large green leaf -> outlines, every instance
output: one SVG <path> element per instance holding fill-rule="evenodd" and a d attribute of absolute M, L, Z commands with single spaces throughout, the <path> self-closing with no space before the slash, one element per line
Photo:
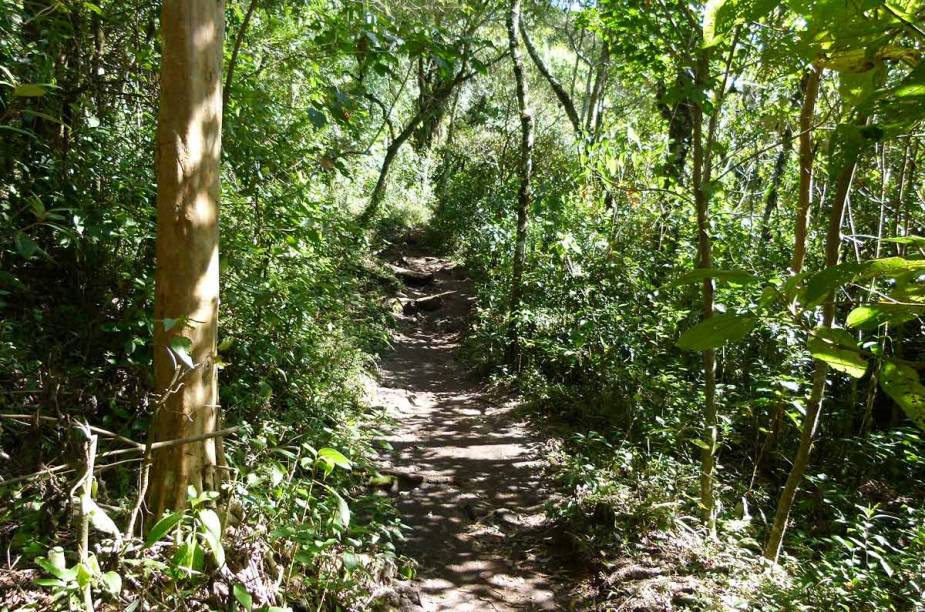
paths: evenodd
<path fill-rule="evenodd" d="M 37 84 L 28 83 L 24 84 L 21 84 L 15 87 L 13 94 L 16 97 L 40 97 L 44 96 L 46 92 L 45 88 Z"/>
<path fill-rule="evenodd" d="M 176 512 L 165 516 L 158 521 L 151 529 L 146 539 L 146 545 L 149 546 L 159 541 L 179 523 L 183 518 L 184 514 L 181 512 Z"/>
<path fill-rule="evenodd" d="M 863 330 L 875 328 L 880 325 L 886 323 L 897 324 L 909 321 L 925 311 L 925 305 L 917 305 L 899 304 L 887 302 L 879 302 L 864 305 L 857 307 L 850 312 L 846 320 L 846 326 Z"/>
<path fill-rule="evenodd" d="M 838 329 L 817 328 L 809 338 L 807 342 L 807 347 L 814 358 L 825 362 L 834 369 L 847 374 L 855 378 L 861 378 L 867 370 L 867 360 L 860 355 L 853 337 L 847 331 Z"/>
<path fill-rule="evenodd" d="M 892 257 L 888 258 L 877 259 L 864 262 L 858 278 L 866 279 L 878 277 L 893 277 L 900 276 L 907 273 L 925 270 L 925 259 L 911 259 L 900 257 Z"/>
<path fill-rule="evenodd" d="M 690 350 L 699 351 L 718 347 L 728 341 L 733 341 L 741 339 L 751 331 L 755 324 L 756 320 L 754 316 L 742 316 L 730 313 L 722 313 L 706 319 L 683 333 L 676 344 L 680 348 Z"/>
<path fill-rule="evenodd" d="M 233 587 L 233 593 L 238 602 L 244 607 L 245 611 L 250 612 L 253 608 L 253 598 L 247 590 L 242 584 L 236 583 Z"/>
<path fill-rule="evenodd" d="M 880 380 L 880 386 L 903 410 L 910 419 L 921 429 L 925 430 L 925 387 L 920 383 L 918 374 L 914 368 L 904 364 L 898 364 L 889 360 L 885 360 L 881 369 Z"/>
<path fill-rule="evenodd" d="M 895 237 L 883 239 L 883 242 L 912 245 L 918 248 L 925 248 L 925 237 L 914 235 Z"/>
<path fill-rule="evenodd" d="M 838 288 L 853 280 L 863 267 L 859 264 L 849 262 L 827 268 L 811 276 L 807 282 L 802 296 L 802 300 L 805 307 L 817 306 Z"/>
<path fill-rule="evenodd" d="M 101 581 L 106 591 L 113 595 L 117 596 L 121 593 L 122 587 L 122 578 L 117 572 L 111 571 L 103 573 L 100 577 Z"/>
<path fill-rule="evenodd" d="M 352 467 L 351 462 L 339 450 L 327 447 L 325 448 L 321 448 L 318 452 L 318 457 L 326 463 L 332 466 L 336 466 L 349 471 Z"/>
<path fill-rule="evenodd" d="M 217 537 L 220 538 L 222 534 L 221 522 L 216 512 L 211 509 L 202 509 L 197 512 L 197 517 L 202 525 L 211 533 Z"/>
<path fill-rule="evenodd" d="M 218 567 L 222 567 L 225 563 L 225 553 L 220 538 L 210 531 L 205 529 L 201 534 L 213 556 Z"/>
<path fill-rule="evenodd" d="M 204 554 L 202 548 L 195 539 L 179 546 L 172 559 L 173 563 L 178 567 L 192 573 L 197 573 L 201 571 L 204 565 Z"/>

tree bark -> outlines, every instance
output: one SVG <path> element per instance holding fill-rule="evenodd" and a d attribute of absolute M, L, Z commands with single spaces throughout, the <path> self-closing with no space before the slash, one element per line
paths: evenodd
<path fill-rule="evenodd" d="M 465 72 L 465 65 L 460 72 L 433 94 L 431 98 L 434 104 L 426 108 L 422 108 L 416 113 L 405 127 L 389 145 L 386 152 L 377 182 L 370 197 L 370 201 L 357 219 L 362 226 L 369 222 L 376 214 L 385 192 L 389 172 L 392 164 L 401 146 L 414 134 L 417 127 L 442 105 L 446 101 L 457 86 L 473 76 L 474 72 Z"/>
<path fill-rule="evenodd" d="M 764 245 L 770 238 L 770 218 L 777 205 L 779 198 L 780 181 L 783 176 L 792 147 L 792 129 L 789 124 L 784 127 L 782 134 L 782 145 L 775 160 L 773 171 L 767 193 L 761 223 L 761 240 Z"/>
<path fill-rule="evenodd" d="M 191 437 L 216 431 L 220 424 L 215 361 L 219 294 L 218 213 L 219 202 L 222 101 L 222 63 L 224 28 L 224 0 L 164 0 L 162 12 L 163 53 L 157 135 L 157 217 L 154 355 L 155 387 L 163 402 L 155 416 L 151 434 L 154 442 Z M 154 516 L 185 507 L 189 485 L 200 491 L 216 488 L 219 478 L 217 468 L 224 462 L 220 437 L 160 449 L 153 453 L 147 509 Z"/>
<path fill-rule="evenodd" d="M 516 88 L 521 127 L 521 138 L 519 166 L 520 184 L 518 195 L 516 235 L 513 260 L 509 311 L 511 324 L 511 348 L 512 356 L 519 356 L 518 335 L 515 328 L 516 316 L 522 302 L 523 292 L 522 280 L 526 253 L 526 241 L 532 195 L 531 191 L 533 134 L 533 118 L 528 105 L 527 84 L 519 46 L 519 30 L 521 7 L 521 0 L 512 0 L 507 22 L 509 44 L 516 84 Z"/>
<path fill-rule="evenodd" d="M 827 378 L 828 366 L 824 361 L 816 360 L 815 363 L 812 387 L 803 422 L 800 441 L 792 467 L 778 502 L 774 520 L 765 550 L 764 557 L 773 562 L 778 561 L 783 539 L 798 486 L 806 470 L 819 421 Z M 857 162 L 857 151 L 841 170 L 836 179 L 836 187 L 829 218 L 826 240 L 825 268 L 830 268 L 838 264 L 840 254 L 841 228 L 846 203 Z M 835 312 L 834 294 L 830 293 L 823 302 L 823 314 L 822 327 L 831 328 Z"/>
<path fill-rule="evenodd" d="M 257 0 L 251 0 L 241 25 L 236 35 L 231 56 L 229 62 L 225 83 L 222 95 L 222 100 L 223 110 L 227 105 L 231 93 L 234 75 L 241 46 L 257 4 Z"/>
<path fill-rule="evenodd" d="M 798 275 L 802 270 L 806 249 L 806 240 L 813 185 L 813 176 L 814 154 L 812 134 L 815 106 L 822 69 L 814 65 L 807 74 L 806 79 L 804 98 L 800 116 L 799 155 L 800 174 L 798 202 L 795 226 L 795 242 L 790 266 L 793 273 Z"/>
<path fill-rule="evenodd" d="M 718 424 L 715 391 L 716 387 L 716 353 L 714 348 L 702 351 L 702 364 L 704 375 L 704 429 L 702 439 L 700 486 L 701 492 L 700 504 L 709 532 L 715 534 L 715 504 L 714 495 L 715 457 L 718 435 Z M 692 111 L 693 145 L 693 158 L 692 179 L 698 231 L 698 268 L 712 268 L 712 245 L 709 230 L 709 198 L 706 189 L 710 180 L 710 137 L 703 132 L 703 108 L 701 102 L 695 102 Z M 714 311 L 715 288 L 712 278 L 705 278 L 702 282 L 702 320 L 712 318 Z M 701 50 L 697 63 L 695 77 L 695 87 L 704 88 L 708 77 L 709 63 L 708 51 Z"/>
<path fill-rule="evenodd" d="M 606 84 L 610 60 L 610 49 L 608 41 L 604 40 L 602 44 L 602 48 L 598 68 L 590 98 L 588 102 L 587 117 L 585 131 L 590 134 L 598 124 L 599 102 L 601 100 Z"/>
<path fill-rule="evenodd" d="M 521 16 L 519 25 L 524 43 L 528 53 L 542 76 L 546 79 L 563 108 L 567 116 L 573 127 L 576 137 L 580 140 L 583 134 L 580 119 L 570 95 L 565 90 L 561 84 L 551 72 L 534 46 Z"/>

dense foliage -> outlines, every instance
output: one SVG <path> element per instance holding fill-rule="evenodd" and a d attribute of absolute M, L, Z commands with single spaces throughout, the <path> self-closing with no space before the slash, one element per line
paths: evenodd
<path fill-rule="evenodd" d="M 763 609 L 912 609 L 925 605 L 925 389 L 922 385 L 925 248 L 922 125 L 925 118 L 925 7 L 918 0 L 639 2 L 526 3 L 445 1 L 424 5 L 343 1 L 227 0 L 221 174 L 219 380 L 228 475 L 219 491 L 191 491 L 188 506 L 134 528 L 147 433 L 160 400 L 152 376 L 154 320 L 157 175 L 154 160 L 161 61 L 160 2 L 0 0 L 0 535 L 11 578 L 0 606 L 40 609 L 85 605 L 87 591 L 114 608 L 296 606 L 337 609 L 372 606 L 377 584 L 414 575 L 413 562 L 395 551 L 402 527 L 389 501 L 368 488 L 384 417 L 367 395 L 376 355 L 389 346 L 388 293 L 397 282 L 375 256 L 405 228 L 425 226 L 432 249 L 461 259 L 476 282 L 478 298 L 465 347 L 478 371 L 526 398 L 532 420 L 561 442 L 549 468 L 561 490 L 549 512 L 574 537 L 584 563 L 600 576 L 660 545 L 660 563 L 700 582 L 693 599 L 644 592 L 621 580 L 596 580 L 591 603 Z M 88 438 L 99 435 L 95 478 L 82 478 Z M 89 558 L 79 542 L 81 520 L 94 523 Z M 526 77 L 518 84 L 511 44 Z"/>

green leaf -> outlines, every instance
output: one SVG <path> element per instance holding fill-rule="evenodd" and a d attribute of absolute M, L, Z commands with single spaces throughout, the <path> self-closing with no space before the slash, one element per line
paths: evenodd
<path fill-rule="evenodd" d="M 77 570 L 76 579 L 78 584 L 82 589 L 91 583 L 93 579 L 93 575 L 90 569 L 85 565 L 85 564 L 81 563 L 77 565 Z"/>
<path fill-rule="evenodd" d="M 700 351 L 718 347 L 728 341 L 735 341 L 741 339 L 751 331 L 755 324 L 756 318 L 752 316 L 742 316 L 730 313 L 716 314 L 683 333 L 677 343 L 677 347 L 688 350 Z"/>
<path fill-rule="evenodd" d="M 847 374 L 855 378 L 861 378 L 867 370 L 867 360 L 861 356 L 857 349 L 855 339 L 845 330 L 820 327 L 816 329 L 807 341 L 807 347 L 814 358 L 825 362 L 834 369 Z"/>
<path fill-rule="evenodd" d="M 914 235 L 910 235 L 908 236 L 895 237 L 883 239 L 883 242 L 902 244 L 908 244 L 913 245 L 919 248 L 925 248 L 925 237 Z"/>
<path fill-rule="evenodd" d="M 271 466 L 271 486 L 274 487 L 278 486 L 287 477 L 287 472 L 283 469 L 281 465 L 277 463 L 273 463 Z"/>
<path fill-rule="evenodd" d="M 240 584 L 235 584 L 233 587 L 233 593 L 237 601 L 243 606 L 246 611 L 251 611 L 253 608 L 253 599 L 252 597 L 244 586 Z"/>
<path fill-rule="evenodd" d="M 863 263 L 859 278 L 866 279 L 885 276 L 890 277 L 899 276 L 911 272 L 925 270 L 925 259 L 909 259 L 901 257 L 892 257 L 867 261 Z"/>
<path fill-rule="evenodd" d="M 325 448 L 321 448 L 318 452 L 318 457 L 327 463 L 333 466 L 336 466 L 348 471 L 352 470 L 351 462 L 339 450 L 327 447 Z"/>
<path fill-rule="evenodd" d="M 345 551 L 342 555 L 343 562 L 344 566 L 347 570 L 354 570 L 362 565 L 360 558 L 357 554 L 351 552 Z"/>
<path fill-rule="evenodd" d="M 707 268 L 698 268 L 685 273 L 667 284 L 665 288 L 670 288 L 684 284 L 688 284 L 708 278 L 712 278 L 730 282 L 737 284 L 747 284 L 759 282 L 761 279 L 743 270 L 727 270 Z"/>
<path fill-rule="evenodd" d="M 183 543 L 177 550 L 172 559 L 175 565 L 191 573 L 200 572 L 204 564 L 204 555 L 201 547 L 197 540 Z"/>
<path fill-rule="evenodd" d="M 146 546 L 150 546 L 159 541 L 179 523 L 185 515 L 181 512 L 175 512 L 160 519 L 151 529 L 146 539 Z"/>
<path fill-rule="evenodd" d="M 197 512 L 197 517 L 202 525 L 212 534 L 217 538 L 221 538 L 222 534 L 222 528 L 220 519 L 215 511 L 211 509 L 202 509 Z"/>
<path fill-rule="evenodd" d="M 31 84 L 21 84 L 15 87 L 13 94 L 14 97 L 41 97 L 45 95 L 46 91 L 41 85 Z"/>
<path fill-rule="evenodd" d="M 802 298 L 804 306 L 808 307 L 817 306 L 838 288 L 852 281 L 861 270 L 863 265 L 849 262 L 827 268 L 811 276 L 807 282 Z"/>
<path fill-rule="evenodd" d="M 122 587 L 122 577 L 116 572 L 110 571 L 102 574 L 101 581 L 105 589 L 112 595 L 117 596 L 121 593 Z"/>
<path fill-rule="evenodd" d="M 55 547 L 49 551 L 48 558 L 38 557 L 34 559 L 35 563 L 49 574 L 58 579 L 67 581 L 72 580 L 76 577 L 76 567 L 69 569 L 66 568 L 63 550 L 59 547 Z"/>
<path fill-rule="evenodd" d="M 206 530 L 200 533 L 201 534 L 213 556 L 218 567 L 222 567 L 225 563 L 225 552 L 221 543 L 220 536 L 216 536 L 213 532 Z"/>
<path fill-rule="evenodd" d="M 880 302 L 859 306 L 852 310 L 847 317 L 845 326 L 863 330 L 875 328 L 885 323 L 898 324 L 914 319 L 919 314 L 925 311 L 925 305 L 917 305 L 899 304 L 887 302 Z"/>
<path fill-rule="evenodd" d="M 323 483 L 318 483 L 331 493 L 335 498 L 338 504 L 338 517 L 340 522 L 343 527 L 348 527 L 351 519 L 351 513 L 348 504 L 341 494 L 331 487 Z"/>
<path fill-rule="evenodd" d="M 14 243 L 17 253 L 25 259 L 30 259 L 35 253 L 44 253 L 44 252 L 35 241 L 34 241 L 24 233 L 20 231 L 15 234 L 14 239 Z"/>
<path fill-rule="evenodd" d="M 925 387 L 920 383 L 918 373 L 910 366 L 887 360 L 883 363 L 880 374 L 880 385 L 884 392 L 900 406 L 906 414 L 920 429 L 925 430 Z"/>
<path fill-rule="evenodd" d="M 92 526 L 99 531 L 116 536 L 120 535 L 120 531 L 114 522 L 103 509 L 99 507 L 93 499 L 85 495 L 82 500 L 82 506 L 83 512 L 89 516 Z"/>
<path fill-rule="evenodd" d="M 348 527 L 350 523 L 351 517 L 351 512 L 347 503 L 345 499 L 341 496 L 337 494 L 338 508 L 338 512 L 340 520 L 343 527 Z"/>
<path fill-rule="evenodd" d="M 190 350 L 192 347 L 192 340 L 186 337 L 179 335 L 175 335 L 170 338 L 169 347 L 179 362 L 183 364 L 186 368 L 191 369 L 195 367 L 195 365 L 190 354 Z"/>

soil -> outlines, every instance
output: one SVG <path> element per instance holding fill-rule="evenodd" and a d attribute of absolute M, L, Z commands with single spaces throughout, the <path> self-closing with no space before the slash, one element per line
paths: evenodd
<path fill-rule="evenodd" d="M 543 441 L 517 414 L 516 403 L 493 400 L 468 373 L 459 356 L 461 336 L 474 301 L 472 286 L 462 269 L 447 261 L 408 251 L 394 262 L 403 269 L 434 276 L 430 281 L 419 276 L 398 297 L 404 306 L 394 337 L 394 351 L 383 358 L 377 399 L 398 422 L 387 441 L 394 447 L 380 469 L 396 478 L 393 486 L 402 520 L 409 527 L 402 552 L 419 563 L 412 596 L 402 596 L 402 609 L 433 610 L 538 610 L 571 608 L 563 576 L 568 563 L 559 534 L 543 512 L 550 490 L 543 478 Z M 438 309 L 422 309 L 408 302 L 442 294 Z"/>

